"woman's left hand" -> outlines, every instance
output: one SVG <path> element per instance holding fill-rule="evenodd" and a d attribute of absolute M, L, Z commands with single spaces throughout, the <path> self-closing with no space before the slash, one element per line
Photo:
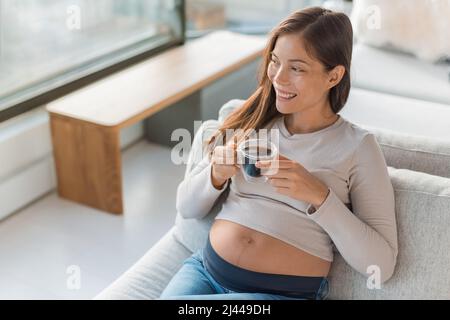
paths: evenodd
<path fill-rule="evenodd" d="M 256 164 L 257 167 L 263 169 L 278 169 L 275 174 L 262 174 L 267 177 L 269 182 L 275 189 L 279 193 L 298 200 L 304 201 L 313 205 L 317 210 L 328 196 L 329 189 L 325 184 L 313 175 L 297 162 L 289 159 L 281 155 L 279 155 L 277 160 L 267 161 L 258 161 Z"/>

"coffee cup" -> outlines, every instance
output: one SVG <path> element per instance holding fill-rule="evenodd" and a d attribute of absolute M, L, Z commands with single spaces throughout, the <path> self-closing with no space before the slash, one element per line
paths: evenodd
<path fill-rule="evenodd" d="M 255 166 L 257 161 L 268 161 L 277 159 L 278 150 L 275 144 L 266 139 L 248 139 L 240 143 L 237 148 L 238 163 L 240 164 L 241 170 L 246 181 L 251 182 L 265 182 L 268 178 L 262 174 L 270 172 L 272 168 L 261 169 Z"/>

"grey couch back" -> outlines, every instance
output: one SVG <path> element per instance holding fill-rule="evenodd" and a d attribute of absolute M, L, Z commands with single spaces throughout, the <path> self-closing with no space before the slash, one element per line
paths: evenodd
<path fill-rule="evenodd" d="M 347 265 L 341 256 L 337 253 L 329 276 L 331 287 L 329 298 L 334 299 L 440 299 L 450 299 L 450 231 L 450 187 L 449 170 L 449 144 L 436 142 L 423 144 L 427 140 L 422 138 L 414 139 L 390 132 L 373 129 L 384 152 L 395 193 L 399 246 L 399 253 L 396 270 L 392 278 L 379 289 L 368 289 L 366 278 Z M 176 228 L 173 236 L 192 252 L 203 246 L 212 223 L 222 204 L 228 194 L 228 190 L 223 193 L 209 214 L 204 219 L 184 219 L 178 214 L 176 220 Z M 200 130 L 195 136 L 191 153 L 201 152 L 201 144 L 220 124 L 229 113 L 243 102 L 242 100 L 231 100 L 220 109 L 218 120 L 209 120 L 202 125 L 207 129 L 202 135 Z M 424 172 L 414 171 L 410 169 L 419 169 Z M 193 168 L 191 163 L 186 170 Z M 444 177 L 436 176 L 442 173 Z M 396 170 L 392 165 L 398 166 Z"/>

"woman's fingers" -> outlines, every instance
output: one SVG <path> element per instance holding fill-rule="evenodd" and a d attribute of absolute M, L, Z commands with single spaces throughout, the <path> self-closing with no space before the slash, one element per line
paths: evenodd
<path fill-rule="evenodd" d="M 274 173 L 271 172 L 271 170 L 263 169 L 261 169 L 261 175 L 267 176 L 268 178 L 273 179 L 290 179 L 292 176 L 292 171 L 291 171 L 288 169 L 279 169 Z"/>
<path fill-rule="evenodd" d="M 215 148 L 214 153 L 214 157 L 215 163 L 219 164 L 234 165 L 236 164 L 237 160 L 236 152 L 235 148 L 231 145 L 229 146 L 219 146 Z"/>
<path fill-rule="evenodd" d="M 256 162 L 256 166 L 260 168 L 274 167 L 281 168 L 289 168 L 293 167 L 294 163 L 293 161 L 289 160 L 265 160 L 261 161 L 258 161 Z"/>
<path fill-rule="evenodd" d="M 269 183 L 273 186 L 279 188 L 290 188 L 292 183 L 291 182 L 289 179 L 273 179 L 269 178 Z"/>
<path fill-rule="evenodd" d="M 232 176 L 237 173 L 237 172 L 240 168 L 235 165 L 231 165 L 215 164 L 216 168 L 216 170 L 224 175 L 232 177 L 230 176 Z"/>

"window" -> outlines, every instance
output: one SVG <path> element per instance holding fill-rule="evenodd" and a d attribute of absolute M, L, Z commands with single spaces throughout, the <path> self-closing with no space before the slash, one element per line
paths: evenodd
<path fill-rule="evenodd" d="M 0 0 L 0 121 L 10 116 L 4 114 L 19 106 L 27 105 L 32 100 L 41 97 L 40 103 L 48 102 L 51 97 L 69 91 L 68 86 L 79 81 L 78 87 L 86 83 L 86 77 L 99 74 L 115 66 L 128 63 L 133 59 L 183 42 L 184 36 L 184 2 L 180 0 L 15 0 Z"/>

